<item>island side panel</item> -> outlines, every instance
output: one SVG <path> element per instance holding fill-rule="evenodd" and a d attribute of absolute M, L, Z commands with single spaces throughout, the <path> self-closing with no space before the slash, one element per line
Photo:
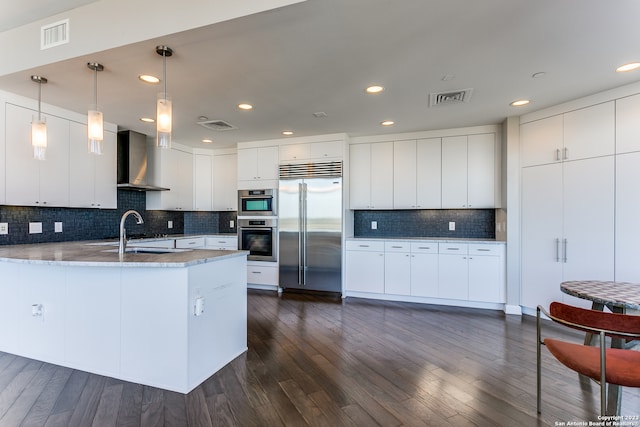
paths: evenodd
<path fill-rule="evenodd" d="M 247 292 L 246 255 L 195 266 L 189 268 L 189 390 L 194 388 L 238 356 L 247 350 Z M 195 315 L 196 302 L 199 297 L 204 301 L 204 311 L 199 315 Z"/>
<path fill-rule="evenodd" d="M 68 266 L 67 271 L 67 278 L 66 295 L 67 307 L 65 319 L 65 352 L 67 365 L 86 371 L 117 377 L 120 373 L 120 322 L 121 286 L 120 279 L 121 269 L 112 267 L 88 267 Z"/>
<path fill-rule="evenodd" d="M 16 354 L 18 353 L 19 331 L 18 317 L 21 310 L 19 303 L 20 287 L 21 280 L 20 275 L 20 264 L 4 262 L 0 262 L 0 351 Z"/>
<path fill-rule="evenodd" d="M 184 267 L 142 268 L 122 268 L 121 280 L 121 378 L 140 383 L 183 393 L 187 391 L 187 351 L 188 269 Z"/>

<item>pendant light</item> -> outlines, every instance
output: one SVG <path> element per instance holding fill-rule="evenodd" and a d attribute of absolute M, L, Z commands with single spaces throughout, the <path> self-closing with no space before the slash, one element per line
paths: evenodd
<path fill-rule="evenodd" d="M 47 136 L 46 121 L 42 118 L 41 109 L 41 90 L 42 84 L 47 84 L 47 79 L 43 77 L 35 75 L 31 75 L 31 81 L 38 83 L 38 118 L 32 118 L 31 127 L 31 142 L 33 149 L 33 158 L 39 160 L 46 160 Z"/>
<path fill-rule="evenodd" d="M 173 52 L 168 46 L 160 45 L 156 47 L 156 53 L 163 57 L 163 76 L 164 92 L 159 94 L 158 93 L 157 106 L 157 118 L 156 116 L 157 134 L 156 145 L 160 148 L 171 148 L 172 116 L 172 103 L 170 98 L 167 93 L 166 86 L 166 58 L 172 56 Z"/>
<path fill-rule="evenodd" d="M 104 67 L 98 63 L 87 63 L 88 68 L 94 71 L 94 103 L 89 108 L 87 116 L 87 122 L 88 152 L 92 154 L 101 155 L 103 152 L 103 140 L 104 136 L 103 115 L 98 106 L 97 97 L 97 76 L 99 71 L 103 71 Z"/>

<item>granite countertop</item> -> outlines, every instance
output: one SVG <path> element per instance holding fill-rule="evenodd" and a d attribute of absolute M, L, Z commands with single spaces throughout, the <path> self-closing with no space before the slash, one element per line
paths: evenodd
<path fill-rule="evenodd" d="M 385 241 L 393 240 L 398 241 L 428 241 L 432 242 L 455 243 L 466 243 L 464 242 L 477 243 L 503 244 L 507 242 L 499 240 L 482 238 L 462 238 L 440 237 L 398 237 L 394 236 L 376 237 L 352 237 L 347 237 L 347 240 L 362 240 Z"/>
<path fill-rule="evenodd" d="M 248 251 L 231 251 L 200 249 L 178 251 L 169 253 L 127 253 L 121 256 L 117 252 L 117 242 L 95 242 L 85 241 L 83 242 L 74 242 L 31 244 L 6 246 L 0 246 L 0 262 L 9 262 L 48 265 L 61 265 L 107 267 L 186 267 L 199 264 L 218 261 L 230 258 L 247 255 Z"/>

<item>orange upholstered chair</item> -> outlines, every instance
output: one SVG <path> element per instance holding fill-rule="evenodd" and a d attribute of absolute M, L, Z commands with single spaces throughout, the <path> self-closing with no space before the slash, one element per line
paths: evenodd
<path fill-rule="evenodd" d="M 549 312 L 545 311 L 540 305 L 537 309 L 537 412 L 541 413 L 541 345 L 545 345 L 552 355 L 565 366 L 600 383 L 601 391 L 601 415 L 606 415 L 606 383 L 622 386 L 640 387 L 640 352 L 631 350 L 616 348 L 607 348 L 605 338 L 609 336 L 615 339 L 629 340 L 640 338 L 640 316 L 612 313 L 575 307 L 554 301 L 549 308 Z M 541 339 L 541 312 L 554 321 L 571 328 L 598 335 L 600 339 L 598 347 L 572 343 L 550 338 Z"/>

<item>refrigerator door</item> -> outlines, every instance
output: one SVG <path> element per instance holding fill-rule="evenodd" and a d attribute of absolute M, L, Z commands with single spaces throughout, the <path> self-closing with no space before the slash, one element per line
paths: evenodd
<path fill-rule="evenodd" d="M 302 191 L 303 179 L 292 179 L 290 180 L 281 180 L 279 190 L 279 277 L 280 287 L 285 288 L 290 287 L 301 288 L 303 281 L 302 244 L 302 199 L 303 195 Z"/>

